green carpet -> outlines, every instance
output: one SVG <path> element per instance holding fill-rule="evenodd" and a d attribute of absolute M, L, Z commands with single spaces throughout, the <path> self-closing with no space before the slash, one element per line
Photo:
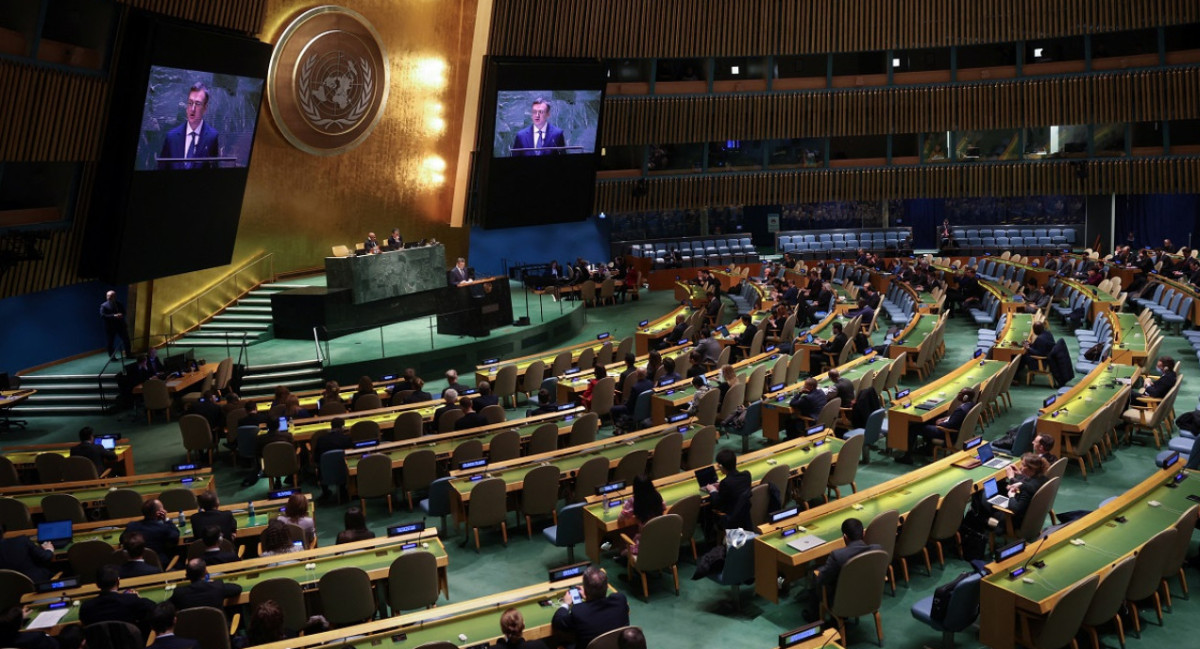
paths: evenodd
<path fill-rule="evenodd" d="M 726 605 L 730 590 L 708 581 L 691 581 L 691 561 L 681 565 L 682 590 L 678 598 L 671 591 L 669 577 L 652 580 L 650 602 L 645 604 L 625 582 L 614 579 L 615 586 L 630 595 L 633 623 L 644 627 L 651 647 L 662 649 L 709 647 L 773 647 L 778 634 L 803 623 L 795 595 L 777 605 L 749 596 L 742 612 L 734 614 Z M 526 540 L 523 527 L 510 516 L 510 542 L 506 549 L 500 542 L 499 531 L 485 532 L 482 553 L 458 547 L 461 531 L 450 540 L 450 592 L 455 602 L 545 580 L 547 568 L 566 562 L 566 551 L 549 545 L 536 530 L 533 540 Z M 106 417 L 40 417 L 32 419 L 29 430 L 5 432 L 3 445 L 72 441 L 79 427 L 89 424 L 102 433 L 119 432 L 135 440 L 138 472 L 161 471 L 182 460 L 177 425 L 160 420 L 147 427 L 145 419 L 119 414 Z M 1101 500 L 1123 492 L 1153 472 L 1154 446 L 1136 446 L 1121 449 L 1085 482 L 1076 468 L 1069 468 L 1054 508 L 1058 511 L 1094 508 Z M 885 594 L 882 615 L 887 647 L 939 646 L 941 635 L 911 618 L 911 605 L 965 569 L 961 561 L 950 558 L 944 570 L 935 565 L 931 577 L 918 567 L 909 586 L 899 586 L 895 598 Z M 629 334 L 639 320 L 655 318 L 668 310 L 674 299 L 668 290 L 644 295 L 642 301 L 588 310 L 588 324 L 575 340 L 592 339 L 597 332 L 610 331 L 616 339 Z M 1167 615 L 1165 627 L 1147 624 L 1141 639 L 1130 636 L 1127 645 L 1133 649 L 1172 645 L 1180 647 L 1197 646 L 1187 639 L 1200 625 L 1200 605 L 1177 595 L 1173 612 Z M 975 326 L 959 318 L 949 320 L 946 338 L 947 355 L 937 367 L 936 378 L 970 359 L 977 335 Z M 1052 390 L 1043 386 L 1012 388 L 1014 407 L 988 428 L 987 437 L 992 440 L 1033 412 Z M 248 490 L 239 486 L 245 470 L 232 470 L 227 456 L 216 462 L 218 492 L 225 503 L 265 496 L 266 481 Z M 1196 371 L 1191 351 L 1179 337 L 1169 337 L 1164 352 L 1184 359 L 1184 381 L 1178 401 L 1181 414 L 1193 405 L 1200 394 L 1200 383 L 1188 376 Z M 871 463 L 861 467 L 856 481 L 862 489 L 901 475 L 907 468 L 875 454 Z M 345 505 L 319 508 L 316 514 L 321 545 L 334 543 Z M 381 534 L 388 524 L 421 518 L 402 509 L 389 516 L 380 500 L 368 505 L 369 527 Z M 874 642 L 873 623 L 865 619 L 850 626 L 848 644 L 864 646 Z M 958 633 L 958 647 L 979 646 L 976 632 Z M 359 345 L 361 358 L 378 358 L 377 346 Z M 604 563 L 611 576 L 624 571 L 610 559 Z M 740 451 L 740 438 L 721 443 Z M 1055 322 L 1051 328 L 1056 337 L 1067 333 Z M 440 389 L 445 381 L 430 381 L 431 393 Z M 1103 636 L 1109 646 L 1117 646 L 1115 635 Z M 1193 570 L 1187 571 L 1194 585 L 1200 582 Z M 762 439 L 752 439 L 752 449 L 762 446 Z M 473 368 L 457 368 L 464 376 Z M 916 388 L 915 377 L 904 383 Z"/>

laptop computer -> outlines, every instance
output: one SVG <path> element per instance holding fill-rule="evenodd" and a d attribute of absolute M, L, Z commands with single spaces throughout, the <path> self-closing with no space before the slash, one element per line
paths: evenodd
<path fill-rule="evenodd" d="M 1002 469 L 1012 464 L 1012 460 L 996 457 L 990 443 L 985 443 L 980 446 L 978 452 L 979 459 L 986 467 L 994 469 Z"/>
<path fill-rule="evenodd" d="M 788 542 L 788 546 L 800 552 L 809 550 L 825 543 L 826 541 L 814 535 L 809 534 L 800 537 Z"/>
<path fill-rule="evenodd" d="M 117 435 L 102 435 L 94 438 L 95 443 L 106 450 L 112 451 L 116 449 Z"/>
<path fill-rule="evenodd" d="M 61 549 L 70 543 L 73 537 L 73 523 L 69 520 L 62 521 L 44 522 L 37 525 L 37 539 L 39 544 L 49 542 L 57 549 Z"/>
<path fill-rule="evenodd" d="M 711 466 L 707 466 L 699 469 L 695 470 L 694 474 L 696 478 L 699 488 L 703 491 L 708 484 L 715 484 L 719 482 L 715 467 Z"/>
<path fill-rule="evenodd" d="M 992 505 L 1004 508 L 1007 508 L 1009 504 L 1009 497 L 999 494 L 999 489 L 995 478 L 989 478 L 983 482 L 983 491 L 985 500 Z"/>

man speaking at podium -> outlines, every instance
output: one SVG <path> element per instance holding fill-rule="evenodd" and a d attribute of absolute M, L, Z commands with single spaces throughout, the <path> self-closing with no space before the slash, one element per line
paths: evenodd
<path fill-rule="evenodd" d="M 219 136 L 217 130 L 203 121 L 209 100 L 209 91 L 203 82 L 196 82 L 191 86 L 186 105 L 186 122 L 167 132 L 159 158 L 176 158 L 215 157 L 219 155 Z M 216 167 L 217 162 L 165 162 L 159 161 L 158 169 L 192 169 Z"/>
<path fill-rule="evenodd" d="M 465 258 L 459 257 L 454 268 L 449 271 L 449 284 L 456 286 L 470 281 L 469 271 L 466 266 Z"/>
<path fill-rule="evenodd" d="M 565 139 L 562 130 L 549 123 L 551 106 L 549 102 L 541 98 L 537 98 L 532 102 L 531 111 L 533 124 L 521 130 L 516 134 L 512 147 L 514 156 L 538 156 L 564 153 Z M 549 150 L 541 150 L 549 147 Z"/>

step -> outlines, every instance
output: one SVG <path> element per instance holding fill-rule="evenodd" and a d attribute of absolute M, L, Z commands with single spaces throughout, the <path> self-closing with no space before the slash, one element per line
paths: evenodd
<path fill-rule="evenodd" d="M 227 311 L 213 317 L 210 322 L 215 323 L 227 323 L 233 321 L 243 321 L 268 324 L 272 322 L 272 317 L 269 313 L 265 314 L 253 313 L 244 314 Z"/>
<path fill-rule="evenodd" d="M 250 294 L 238 301 L 237 306 L 249 305 L 258 306 L 270 306 L 271 300 L 269 296 L 261 296 Z"/>
<path fill-rule="evenodd" d="M 39 395 L 33 395 L 36 397 L 43 393 L 72 392 L 77 391 L 94 392 L 100 387 L 112 389 L 118 388 L 115 380 L 106 380 L 102 382 L 85 382 L 77 381 L 48 383 L 42 382 L 33 383 L 28 381 L 22 380 L 21 385 L 22 389 L 35 389 L 39 391 Z"/>
<path fill-rule="evenodd" d="M 99 402 L 100 398 L 100 394 L 96 392 L 85 394 L 60 394 L 40 392 L 32 396 L 26 401 L 31 404 L 42 405 L 53 403 L 74 404 L 82 403 L 85 404 L 94 404 Z M 106 391 L 104 394 L 110 401 L 116 399 L 120 394 L 116 391 Z"/>
<path fill-rule="evenodd" d="M 261 384 L 250 384 L 243 382 L 239 396 L 244 398 L 269 395 L 273 394 L 275 387 L 281 384 L 285 385 L 292 391 L 297 391 L 314 389 L 324 387 L 324 379 L 317 378 L 317 379 L 302 381 L 289 381 L 285 383 L 276 382 Z"/>
<path fill-rule="evenodd" d="M 228 344 L 223 337 L 218 339 L 210 339 L 206 338 L 196 339 L 190 338 L 180 339 L 173 343 L 174 346 L 183 347 L 214 349 L 223 349 L 228 347 L 231 351 L 240 347 L 241 337 L 230 337 Z M 252 337 L 246 340 L 252 340 Z"/>
<path fill-rule="evenodd" d="M 18 377 L 22 384 L 31 383 L 49 383 L 65 381 L 69 381 L 94 382 L 98 375 L 94 374 L 32 374 Z M 105 381 L 116 381 L 117 372 L 110 372 L 99 376 L 102 376 Z"/>
<path fill-rule="evenodd" d="M 203 325 L 202 331 L 225 331 L 238 332 L 243 331 L 251 333 L 259 333 L 264 332 L 271 326 L 271 322 L 244 322 L 228 321 L 230 322 L 221 322 Z"/>
<path fill-rule="evenodd" d="M 276 371 L 264 373 L 247 373 L 243 378 L 243 384 L 248 383 L 255 383 L 272 381 L 277 383 L 289 380 L 300 379 L 305 379 L 315 377 L 320 378 L 323 372 L 321 367 L 309 369 L 300 369 Z"/>
<path fill-rule="evenodd" d="M 257 305 L 253 304 L 247 305 L 240 303 L 227 309 L 224 313 L 227 314 L 271 314 L 271 309 L 270 305 Z"/>
<path fill-rule="evenodd" d="M 286 368 L 292 368 L 309 367 L 322 368 L 320 361 L 316 359 L 308 359 L 306 360 L 285 362 L 259 366 L 252 366 L 248 368 L 247 373 L 252 374 L 259 372 L 268 372 Z"/>
<path fill-rule="evenodd" d="M 227 337 L 232 341 L 237 340 L 243 337 L 250 339 L 256 338 L 258 334 L 255 332 L 243 331 L 239 330 L 226 332 L 222 331 L 208 331 L 202 329 L 185 334 L 185 338 L 218 338 L 223 339 Z"/>
<path fill-rule="evenodd" d="M 98 404 L 87 406 L 56 405 L 50 406 L 40 406 L 29 404 L 22 404 L 14 407 L 12 411 L 14 418 L 18 419 L 23 416 L 81 414 L 103 414 L 107 411 Z"/>

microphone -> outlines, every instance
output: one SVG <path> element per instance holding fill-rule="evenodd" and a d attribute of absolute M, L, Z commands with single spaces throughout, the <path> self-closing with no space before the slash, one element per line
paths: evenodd
<path fill-rule="evenodd" d="M 1041 569 L 1045 565 L 1044 561 L 1032 561 L 1036 556 L 1048 538 L 1049 532 L 1042 535 L 1040 543 L 1021 568 L 1021 572 L 1024 572 L 1031 563 L 1037 568 Z"/>

